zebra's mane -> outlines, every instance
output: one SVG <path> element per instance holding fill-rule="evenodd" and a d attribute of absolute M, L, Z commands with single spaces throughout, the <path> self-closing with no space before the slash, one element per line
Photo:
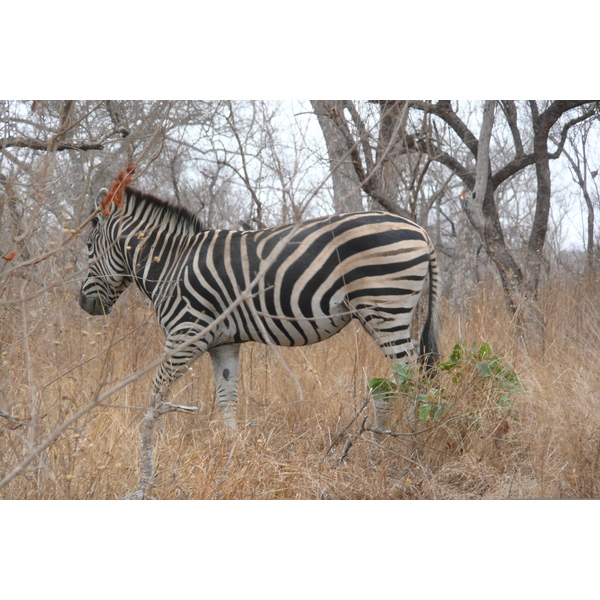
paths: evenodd
<path fill-rule="evenodd" d="M 136 202 L 143 201 L 158 207 L 159 211 L 164 214 L 165 218 L 171 220 L 176 224 L 180 224 L 187 225 L 193 233 L 201 233 L 204 229 L 204 225 L 200 217 L 184 207 L 174 205 L 167 201 L 158 198 L 152 195 L 130 187 L 126 187 L 126 193 L 127 197 L 132 196 Z"/>

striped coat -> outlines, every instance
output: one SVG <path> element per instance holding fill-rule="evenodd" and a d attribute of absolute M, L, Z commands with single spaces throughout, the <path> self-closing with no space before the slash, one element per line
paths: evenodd
<path fill-rule="evenodd" d="M 206 350 L 211 354 L 217 382 L 217 397 L 227 423 L 235 429 L 239 344 L 249 341 L 285 346 L 312 344 L 334 335 L 353 319 L 358 319 L 391 361 L 406 361 L 414 348 L 409 331 L 415 308 L 429 280 L 429 308 L 419 351 L 431 362 L 438 355 L 437 318 L 440 295 L 436 252 L 425 230 L 407 219 L 384 212 L 361 212 L 323 217 L 301 223 L 256 231 L 205 230 L 192 213 L 127 187 L 122 207 L 112 205 L 108 214 L 96 217 L 88 242 L 89 271 L 80 291 L 79 305 L 90 314 L 107 314 L 125 288 L 134 282 L 151 301 L 166 338 L 167 357 L 158 370 L 154 383 L 154 399 L 166 397 L 170 383 Z M 248 287 L 252 293 L 211 330 L 206 332 Z M 262 274 L 251 288 L 253 280 Z"/>

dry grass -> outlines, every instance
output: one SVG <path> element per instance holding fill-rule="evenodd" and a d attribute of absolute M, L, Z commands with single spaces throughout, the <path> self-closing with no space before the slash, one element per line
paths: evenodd
<path fill-rule="evenodd" d="M 436 385 L 444 387 L 448 408 L 445 416 L 422 424 L 409 401 L 399 401 L 390 423 L 395 434 L 377 437 L 369 430 L 371 407 L 364 409 L 367 381 L 373 376 L 390 376 L 390 367 L 370 339 L 356 323 L 328 341 L 309 347 L 277 350 L 252 343 L 242 349 L 239 420 L 245 427 L 233 438 L 223 429 L 213 399 L 214 387 L 210 360 L 204 356 L 174 388 L 175 403 L 201 406 L 198 415 L 168 414 L 163 420 L 156 447 L 156 499 L 436 499 L 583 498 L 600 497 L 600 369 L 598 324 L 600 292 L 596 284 L 578 282 L 575 295 L 567 281 L 548 284 L 542 301 L 548 324 L 547 348 L 527 351 L 517 344 L 499 290 L 489 283 L 475 291 L 466 313 L 444 310 L 443 347 L 447 354 L 457 341 L 487 343 L 518 371 L 527 391 L 513 398 L 513 406 L 500 411 L 492 391 L 481 384 L 474 364 L 464 368 L 460 380 L 453 383 L 451 373 L 444 373 Z M 15 468 L 31 448 L 105 387 L 137 370 L 161 354 L 163 340 L 149 308 L 141 303 L 138 291 L 128 292 L 108 319 L 87 317 L 77 306 L 72 292 L 58 289 L 27 303 L 14 305 L 0 319 L 1 354 L 0 408 L 20 423 L 0 418 L 0 479 Z M 23 472 L 0 490 L 0 499 L 118 499 L 134 489 L 138 480 L 139 428 L 153 373 L 141 377 L 82 418 Z M 8 293 L 19 297 L 18 281 Z"/>

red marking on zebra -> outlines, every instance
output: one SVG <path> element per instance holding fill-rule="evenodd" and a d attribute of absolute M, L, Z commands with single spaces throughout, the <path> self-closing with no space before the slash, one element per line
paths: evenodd
<path fill-rule="evenodd" d="M 110 206 L 111 200 L 117 207 L 121 207 L 123 203 L 123 194 L 125 189 L 132 181 L 131 175 L 135 173 L 137 166 L 136 164 L 130 164 L 127 168 L 123 169 L 117 176 L 112 186 L 100 205 L 104 210 L 104 217 L 108 216 L 110 213 Z"/>

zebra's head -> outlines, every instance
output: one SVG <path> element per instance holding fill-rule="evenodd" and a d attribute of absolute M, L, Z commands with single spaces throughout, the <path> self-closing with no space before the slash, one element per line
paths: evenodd
<path fill-rule="evenodd" d="M 78 298 L 78 302 L 81 308 L 91 315 L 109 314 L 114 304 L 125 289 L 132 283 L 133 279 L 127 269 L 118 245 L 120 219 L 114 216 L 115 209 L 107 216 L 100 213 L 92 220 L 92 227 L 86 244 L 88 257 L 88 272 L 82 284 Z M 99 193 L 99 198 L 108 192 L 104 189 Z"/>

